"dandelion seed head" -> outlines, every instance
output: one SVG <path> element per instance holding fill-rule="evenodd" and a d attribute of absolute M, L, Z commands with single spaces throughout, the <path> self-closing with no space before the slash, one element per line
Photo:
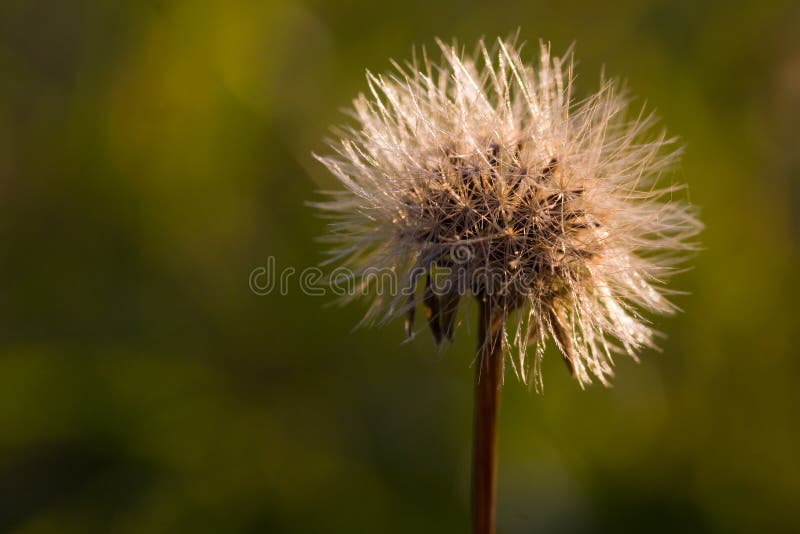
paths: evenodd
<path fill-rule="evenodd" d="M 412 294 L 375 294 L 365 320 L 374 324 L 405 314 L 408 334 L 413 334 L 414 311 L 421 305 L 437 342 L 452 338 L 460 303 L 467 294 L 488 300 L 502 312 L 508 326 L 503 344 L 517 374 L 525 381 L 533 372 L 537 385 L 541 384 L 540 364 L 546 343 L 553 342 L 582 386 L 595 378 L 607 385 L 614 353 L 626 353 L 633 357 L 645 347 L 654 347 L 656 333 L 643 314 L 670 314 L 676 309 L 664 284 L 694 247 L 691 238 L 702 228 L 691 206 L 676 194 L 682 186 L 663 183 L 663 174 L 676 162 L 680 147 L 662 131 L 655 131 L 653 114 L 630 115 L 627 93 L 614 80 L 601 80 L 600 90 L 579 102 L 573 95 L 573 60 L 551 55 L 549 45 L 540 44 L 538 62 L 527 64 L 514 40 L 499 39 L 492 47 L 480 42 L 471 55 L 437 40 L 442 61 L 432 62 L 425 51 L 387 75 L 367 74 L 367 91 L 355 100 L 351 112 L 355 124 L 339 128 L 339 139 L 329 142 L 334 154 L 317 157 L 345 187 L 315 205 L 332 220 L 327 237 L 332 259 L 351 269 L 366 286 L 365 269 L 390 269 L 411 287 L 425 286 Z M 535 347 L 532 366 L 526 358 L 529 347 Z"/>

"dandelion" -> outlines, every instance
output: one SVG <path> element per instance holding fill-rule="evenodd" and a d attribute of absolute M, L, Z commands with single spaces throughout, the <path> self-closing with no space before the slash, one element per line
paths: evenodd
<path fill-rule="evenodd" d="M 673 197 L 682 186 L 662 183 L 662 176 L 676 161 L 680 148 L 662 131 L 653 133 L 653 114 L 628 115 L 629 97 L 616 81 L 602 80 L 598 92 L 579 102 L 573 96 L 573 59 L 552 56 L 548 45 L 540 44 L 538 64 L 525 64 L 515 40 L 499 39 L 493 47 L 480 42 L 472 55 L 437 40 L 443 58 L 436 64 L 424 52 L 386 76 L 367 73 L 368 94 L 358 95 L 351 113 L 356 125 L 340 127 L 338 140 L 329 142 L 335 154 L 318 158 L 345 186 L 316 206 L 333 219 L 330 227 L 331 261 L 345 265 L 364 288 L 371 286 L 367 271 L 384 268 L 396 274 L 409 290 L 391 294 L 375 293 L 365 321 L 379 324 L 405 315 L 407 336 L 413 335 L 415 309 L 422 307 L 436 344 L 453 338 L 460 303 L 469 296 L 478 302 L 473 500 L 475 532 L 493 531 L 495 424 L 499 390 L 507 360 L 518 377 L 542 387 L 541 362 L 547 342 L 552 341 L 581 387 L 595 379 L 606 385 L 612 375 L 613 354 L 624 353 L 634 358 L 645 347 L 655 348 L 656 332 L 643 314 L 669 314 L 676 310 L 664 281 L 677 271 L 701 226 L 690 204 Z M 532 347 L 532 362 L 525 358 Z"/>

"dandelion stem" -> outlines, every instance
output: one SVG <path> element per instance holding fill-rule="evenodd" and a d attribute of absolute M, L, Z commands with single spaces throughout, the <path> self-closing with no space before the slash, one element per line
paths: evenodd
<path fill-rule="evenodd" d="M 475 373 L 474 438 L 473 445 L 473 485 L 472 492 L 473 534 L 495 534 L 496 456 L 496 434 L 499 393 L 503 367 L 502 338 L 504 326 L 504 319 L 502 311 L 499 306 L 493 305 L 491 299 L 479 297 L 479 328 L 478 343 L 479 355 Z"/>

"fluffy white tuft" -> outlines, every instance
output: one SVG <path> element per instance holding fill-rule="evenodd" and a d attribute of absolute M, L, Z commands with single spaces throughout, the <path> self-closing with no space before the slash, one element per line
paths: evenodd
<path fill-rule="evenodd" d="M 538 65 L 525 65 L 514 42 L 500 39 L 492 48 L 480 42 L 471 56 L 439 41 L 443 60 L 435 64 L 424 54 L 387 75 L 367 74 L 369 92 L 355 99 L 352 114 L 357 124 L 339 129 L 340 140 L 329 142 L 335 154 L 318 158 L 345 186 L 316 206 L 334 219 L 330 226 L 331 259 L 350 269 L 356 281 L 375 297 L 365 319 L 372 324 L 406 314 L 409 334 L 415 308 L 422 302 L 436 340 L 451 338 L 460 299 L 467 294 L 491 301 L 508 322 L 508 334 L 504 342 L 516 373 L 525 381 L 532 368 L 538 387 L 541 383 L 540 363 L 547 340 L 552 339 L 581 385 L 595 377 L 607 385 L 614 352 L 635 356 L 644 347 L 654 347 L 655 332 L 640 312 L 673 313 L 663 284 L 693 247 L 690 240 L 702 227 L 689 203 L 672 198 L 679 185 L 660 185 L 661 173 L 676 161 L 679 151 L 663 132 L 653 134 L 654 117 L 649 114 L 626 116 L 629 100 L 616 82 L 603 80 L 597 93 L 577 103 L 573 97 L 572 58 L 551 57 L 549 45 L 541 44 Z M 389 272 L 411 288 L 427 278 L 420 295 L 375 289 L 379 272 Z M 527 365 L 525 357 L 529 345 L 536 346 L 533 366 Z"/>

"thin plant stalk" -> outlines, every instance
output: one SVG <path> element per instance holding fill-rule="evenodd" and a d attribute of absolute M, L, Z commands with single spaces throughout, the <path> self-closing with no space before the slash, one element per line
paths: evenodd
<path fill-rule="evenodd" d="M 478 359 L 475 372 L 475 385 L 472 498 L 473 534 L 494 534 L 495 529 L 497 420 L 499 404 L 499 391 L 502 379 L 503 363 L 502 340 L 504 325 L 503 312 L 486 297 L 478 299 L 479 307 Z"/>

